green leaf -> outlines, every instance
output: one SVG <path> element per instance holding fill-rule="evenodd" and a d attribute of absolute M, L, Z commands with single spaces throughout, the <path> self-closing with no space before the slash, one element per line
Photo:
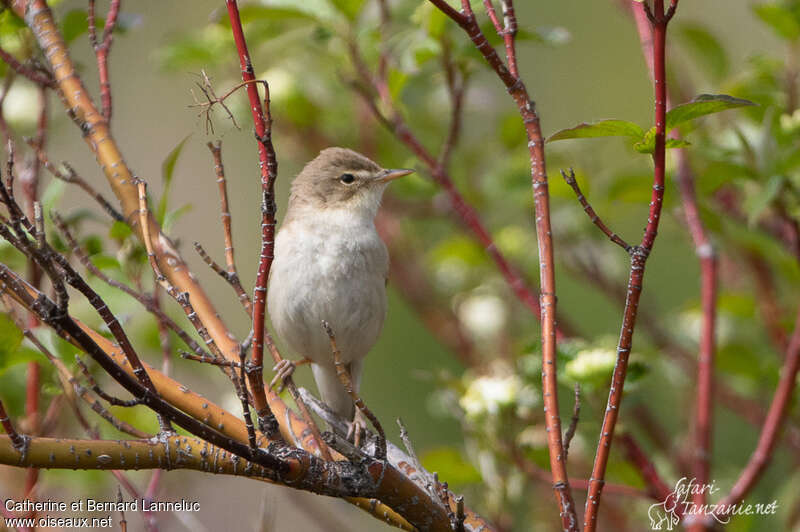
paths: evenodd
<path fill-rule="evenodd" d="M 362 10 L 365 0 L 331 0 L 331 2 L 335 8 L 347 17 L 350 21 L 355 21 Z"/>
<path fill-rule="evenodd" d="M 66 43 L 70 43 L 80 36 L 88 32 L 88 24 L 87 11 L 84 9 L 73 9 L 66 13 L 61 21 L 62 30 L 62 34 Z M 104 23 L 104 19 L 100 17 L 96 17 L 96 25 L 98 30 L 102 30 Z"/>
<path fill-rule="evenodd" d="M 261 5 L 266 7 L 279 8 L 286 10 L 292 10 L 319 21 L 330 21 L 337 18 L 337 11 L 328 0 L 304 0 L 300 3 L 295 0 L 261 0 Z"/>
<path fill-rule="evenodd" d="M 6 314 L 0 314 L 0 373 L 17 362 L 15 355 L 19 349 L 22 342 L 23 334 L 10 317 Z"/>
<path fill-rule="evenodd" d="M 464 459 L 462 455 L 457 449 L 449 447 L 441 447 L 426 452 L 422 455 L 421 460 L 423 467 L 430 471 L 436 471 L 441 479 L 446 481 L 451 485 L 462 485 L 481 482 L 481 475 L 475 467 Z"/>
<path fill-rule="evenodd" d="M 769 178 L 766 183 L 756 195 L 745 202 L 745 209 L 747 213 L 749 225 L 753 225 L 760 215 L 765 211 L 780 192 L 785 182 L 785 177 L 781 175 L 774 175 Z"/>
<path fill-rule="evenodd" d="M 160 224 L 163 224 L 169 200 L 169 191 L 174 172 L 177 161 L 186 142 L 192 134 L 189 134 L 181 140 L 178 144 L 168 155 L 162 163 L 162 173 L 163 185 L 162 194 L 156 212 L 156 218 Z"/>
<path fill-rule="evenodd" d="M 762 4 L 752 7 L 755 14 L 765 23 L 772 28 L 777 35 L 788 40 L 796 40 L 800 35 L 800 20 L 798 20 L 798 13 L 782 5 L 776 4 Z"/>
<path fill-rule="evenodd" d="M 166 214 L 163 225 L 164 226 L 164 230 L 168 232 L 181 217 L 193 209 L 193 205 L 188 203 Z"/>
<path fill-rule="evenodd" d="M 751 101 L 722 94 L 717 95 L 701 94 L 688 103 L 679 105 L 669 110 L 666 115 L 666 130 L 668 131 L 681 124 L 699 117 L 724 111 L 730 109 L 757 105 Z"/>
<path fill-rule="evenodd" d="M 109 230 L 109 237 L 116 240 L 121 241 L 123 240 L 132 234 L 132 231 L 130 227 L 127 223 L 120 221 L 114 221 L 112 225 Z"/>
<path fill-rule="evenodd" d="M 679 27 L 677 34 L 685 46 L 689 49 L 691 56 L 703 62 L 704 69 L 710 73 L 712 79 L 718 80 L 724 77 L 727 73 L 729 68 L 729 64 L 726 52 L 717 38 L 708 31 L 704 26 L 697 24 L 684 24 Z"/>
<path fill-rule="evenodd" d="M 118 260 L 114 257 L 107 255 L 99 254 L 91 257 L 91 261 L 98 269 L 103 270 L 113 269 L 116 270 L 120 270 L 121 266 Z"/>
<path fill-rule="evenodd" d="M 627 121 L 610 119 L 592 123 L 582 123 L 572 128 L 560 130 L 546 139 L 546 142 L 568 139 L 598 137 L 624 136 L 640 138 L 644 133 L 640 126 L 632 122 Z"/>
<path fill-rule="evenodd" d="M 388 85 L 392 98 L 396 100 L 401 94 L 409 79 L 408 74 L 393 68 L 389 70 L 388 79 Z"/>
<path fill-rule="evenodd" d="M 534 30 L 527 30 L 520 28 L 517 34 L 517 40 L 522 41 L 529 40 L 541 44 L 551 46 L 560 46 L 569 43 L 572 39 L 572 34 L 565 28 L 558 25 L 553 27 L 541 27 Z"/>
<path fill-rule="evenodd" d="M 444 33 L 448 20 L 447 16 L 433 5 L 427 2 L 422 2 L 419 6 L 413 13 L 410 18 L 411 22 L 417 26 L 421 26 L 432 38 L 439 39 Z"/>
<path fill-rule="evenodd" d="M 297 19 L 316 20 L 315 16 L 299 7 L 278 7 L 262 6 L 249 4 L 241 6 L 240 11 L 240 17 L 243 23 L 246 24 L 256 21 L 266 20 L 277 21 L 286 21 L 290 19 Z M 226 15 L 222 21 L 229 27 L 229 22 Z"/>
<path fill-rule="evenodd" d="M 645 133 L 640 141 L 634 143 L 634 148 L 637 152 L 645 154 L 652 154 L 655 149 L 655 135 L 656 129 L 653 127 Z M 665 143 L 665 149 L 680 148 L 691 145 L 688 141 L 681 139 L 668 138 Z"/>

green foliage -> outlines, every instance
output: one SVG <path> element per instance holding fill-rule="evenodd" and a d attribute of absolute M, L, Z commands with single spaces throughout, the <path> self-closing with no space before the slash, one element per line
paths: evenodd
<path fill-rule="evenodd" d="M 440 476 L 440 478 L 447 478 L 450 486 L 457 489 L 467 484 L 473 484 L 481 481 L 481 476 L 478 470 L 473 467 L 465 458 L 459 450 L 452 447 L 440 447 L 426 451 L 420 458 L 422 465 L 429 471 L 436 471 Z"/>
<path fill-rule="evenodd" d="M 701 24 L 685 23 L 671 28 L 696 61 L 702 61 L 703 70 L 708 72 L 713 80 L 718 81 L 722 79 L 728 74 L 730 67 L 728 56 L 724 48 L 718 39 Z"/>
<path fill-rule="evenodd" d="M 753 6 L 754 13 L 776 33 L 780 37 L 787 40 L 796 41 L 800 35 L 800 6 L 795 2 L 783 2 L 779 3 L 771 3 L 761 4 Z"/>
<path fill-rule="evenodd" d="M 620 120 L 609 119 L 593 123 L 582 123 L 572 128 L 561 130 L 548 137 L 547 141 L 550 142 L 558 140 L 581 138 L 604 137 L 615 136 L 625 136 L 635 138 L 640 138 L 644 133 L 641 127 L 632 122 Z"/>
<path fill-rule="evenodd" d="M 635 140 L 633 147 L 638 153 L 652 154 L 655 147 L 655 125 L 646 132 L 636 124 L 628 121 L 618 120 L 604 120 L 590 124 L 584 122 L 572 128 L 560 130 L 549 137 L 546 142 L 566 139 L 621 136 L 628 137 Z M 670 132 L 677 127 L 700 117 L 721 112 L 730 109 L 756 105 L 747 100 L 726 95 L 717 95 L 701 94 L 690 102 L 673 107 L 666 114 L 666 133 Z M 665 145 L 667 149 L 687 147 L 689 143 L 682 139 L 671 138 L 666 140 Z"/>

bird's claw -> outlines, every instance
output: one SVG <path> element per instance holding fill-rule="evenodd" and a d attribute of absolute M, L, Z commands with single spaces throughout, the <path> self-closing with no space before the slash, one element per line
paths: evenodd
<path fill-rule="evenodd" d="M 278 383 L 277 393 L 281 393 L 285 386 L 287 379 L 291 377 L 295 370 L 297 365 L 294 361 L 287 359 L 283 359 L 272 368 L 275 373 L 274 378 L 270 381 L 269 388 L 271 389 Z"/>
<path fill-rule="evenodd" d="M 353 443 L 355 447 L 360 448 L 361 441 L 365 437 L 367 422 L 360 409 L 356 409 L 354 419 L 350 422 L 347 435 L 347 439 Z"/>

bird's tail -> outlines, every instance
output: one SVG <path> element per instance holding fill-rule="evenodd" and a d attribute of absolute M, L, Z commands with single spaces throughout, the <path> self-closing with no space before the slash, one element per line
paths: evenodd
<path fill-rule="evenodd" d="M 316 364 L 312 364 L 312 369 L 314 377 L 322 399 L 331 409 L 344 419 L 349 421 L 353 419 L 354 413 L 354 405 L 350 396 L 339 379 L 333 366 L 324 366 Z"/>

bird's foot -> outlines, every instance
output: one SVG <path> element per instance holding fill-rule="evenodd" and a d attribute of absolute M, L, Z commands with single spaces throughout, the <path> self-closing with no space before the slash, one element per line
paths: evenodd
<path fill-rule="evenodd" d="M 284 358 L 273 367 L 275 374 L 273 378 L 270 382 L 269 387 L 271 390 L 277 383 L 277 393 L 281 393 L 285 386 L 286 382 L 293 374 L 297 366 L 312 362 L 308 359 L 304 359 L 298 362 Z"/>
<path fill-rule="evenodd" d="M 360 448 L 361 440 L 366 436 L 366 432 L 367 421 L 360 409 L 356 409 L 354 418 L 350 424 L 347 435 L 347 439 L 352 442 L 358 448 Z"/>

